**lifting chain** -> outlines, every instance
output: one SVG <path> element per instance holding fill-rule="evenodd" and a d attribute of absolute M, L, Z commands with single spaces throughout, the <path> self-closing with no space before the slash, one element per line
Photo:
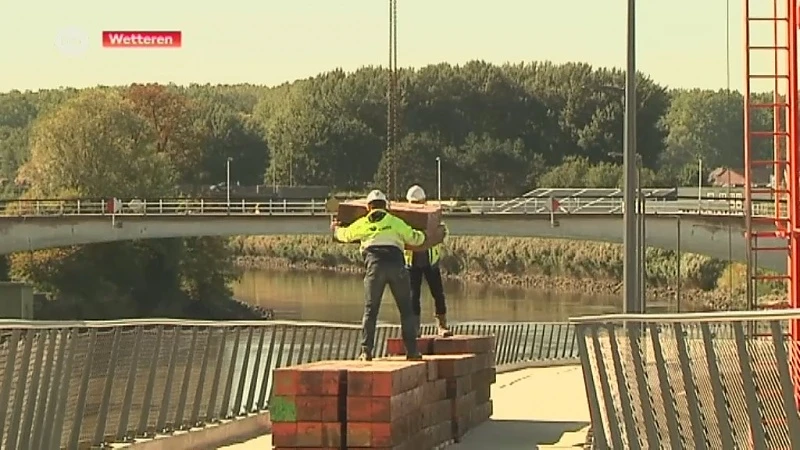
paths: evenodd
<path fill-rule="evenodd" d="M 396 149 L 398 142 L 398 103 L 399 99 L 397 57 L 397 0 L 389 0 L 389 62 L 387 95 L 388 99 L 387 104 L 387 137 L 386 160 L 385 171 L 386 169 L 386 194 L 390 199 L 394 198 L 395 193 L 397 190 L 397 172 L 395 158 Z"/>

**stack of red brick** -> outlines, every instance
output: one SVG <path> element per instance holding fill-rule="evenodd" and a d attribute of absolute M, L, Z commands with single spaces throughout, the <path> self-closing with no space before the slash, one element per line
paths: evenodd
<path fill-rule="evenodd" d="M 452 427 L 452 439 L 458 442 L 466 432 L 489 419 L 494 411 L 491 399 L 491 387 L 496 378 L 495 359 L 495 341 L 493 336 L 455 336 L 444 338 L 426 336 L 418 339 L 418 349 L 425 355 L 425 360 L 436 364 L 437 378 L 445 384 L 446 398 L 450 405 Z M 389 339 L 387 346 L 387 354 L 401 356 L 406 352 L 401 339 Z"/>
<path fill-rule="evenodd" d="M 452 337 L 446 344 L 437 339 L 421 339 L 422 349 L 427 355 L 424 361 L 413 362 L 394 357 L 369 362 L 349 361 L 328 361 L 275 370 L 273 397 L 270 404 L 273 443 L 275 450 L 302 449 L 397 449 L 418 450 L 435 449 L 460 438 L 467 430 L 484 421 L 492 414 L 490 387 L 494 380 L 493 338 Z M 390 353 L 399 353 L 396 341 L 390 341 L 389 346 Z M 481 351 L 462 353 L 467 348 Z"/>

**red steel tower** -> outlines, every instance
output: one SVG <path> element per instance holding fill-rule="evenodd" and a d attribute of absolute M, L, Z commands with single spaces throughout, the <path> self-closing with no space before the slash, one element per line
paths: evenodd
<path fill-rule="evenodd" d="M 800 308 L 800 213 L 800 155 L 798 148 L 798 110 L 797 45 L 798 19 L 797 0 L 744 0 L 745 73 L 744 116 L 745 223 L 748 246 L 748 304 L 757 308 L 758 282 L 767 279 L 784 279 L 788 286 L 788 308 Z M 787 273 L 779 275 L 762 275 L 756 270 L 759 252 L 784 252 L 787 257 Z M 795 397 L 800 399 L 800 359 L 796 347 L 800 339 L 800 320 L 793 320 L 790 326 L 792 371 L 795 382 Z M 753 198 L 771 198 L 775 207 L 767 209 L 769 216 L 765 217 L 764 210 L 753 216 Z M 771 182 L 767 187 L 763 183 L 757 186 L 754 171 L 772 173 Z M 772 129 L 757 125 L 767 116 L 772 116 Z M 759 238 L 769 238 L 771 245 L 759 245 Z"/>

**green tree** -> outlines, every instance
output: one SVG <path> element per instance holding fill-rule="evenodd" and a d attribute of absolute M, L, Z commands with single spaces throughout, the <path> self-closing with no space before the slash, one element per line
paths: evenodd
<path fill-rule="evenodd" d="M 684 166 L 695 166 L 700 158 L 710 167 L 727 166 L 740 169 L 743 159 L 743 99 L 739 93 L 722 90 L 717 91 L 695 89 L 674 91 L 669 109 L 664 117 L 664 123 L 669 131 L 666 141 L 666 148 L 661 157 L 661 165 L 681 172 Z"/>
<path fill-rule="evenodd" d="M 31 136 L 31 159 L 20 169 L 19 178 L 31 186 L 31 193 L 40 196 L 58 197 L 68 192 L 74 195 L 97 198 L 146 196 L 155 197 L 165 194 L 172 181 L 165 155 L 157 152 L 153 130 L 145 120 L 138 115 L 134 105 L 118 93 L 107 90 L 92 89 L 84 91 L 76 97 L 64 103 L 62 107 L 44 115 L 34 125 Z"/>
<path fill-rule="evenodd" d="M 172 316 L 241 317 L 242 312 L 212 306 L 226 304 L 229 295 L 227 283 L 235 276 L 223 242 L 212 238 L 190 240 L 170 239 L 99 244 L 16 254 L 11 257 L 10 272 L 13 278 L 30 281 L 49 294 L 52 301 L 38 307 L 39 318 L 87 318 Z M 19 176 L 31 186 L 28 195 L 47 196 L 78 195 L 84 197 L 153 197 L 170 194 L 176 174 L 170 172 L 169 155 L 159 150 L 157 132 L 139 114 L 135 105 L 117 90 L 94 89 L 84 91 L 39 118 L 34 125 L 31 137 L 31 158 L 21 169 Z"/>

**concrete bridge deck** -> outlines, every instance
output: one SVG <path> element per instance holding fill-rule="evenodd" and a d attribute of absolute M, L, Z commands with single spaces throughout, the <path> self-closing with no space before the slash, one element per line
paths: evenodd
<path fill-rule="evenodd" d="M 568 366 L 532 368 L 498 374 L 496 383 L 492 388 L 492 396 L 494 403 L 494 413 L 491 419 L 467 434 L 460 443 L 447 447 L 456 450 L 483 450 L 490 449 L 517 450 L 571 448 L 582 447 L 586 440 L 590 420 L 581 367 L 577 364 Z M 254 439 L 221 447 L 226 450 L 262 450 L 271 448 L 271 435 L 266 435 Z"/>
<path fill-rule="evenodd" d="M 75 245 L 129 240 L 205 236 L 268 235 L 329 235 L 330 215 L 285 214 L 279 215 L 185 215 L 173 214 L 169 215 L 126 215 L 122 216 L 84 215 L 13 217 L 0 217 L 0 254 Z M 453 236 L 467 236 L 536 237 L 622 243 L 622 214 L 522 214 L 512 213 L 482 214 L 447 214 L 445 219 Z M 646 232 L 648 246 L 706 255 L 721 259 L 728 259 L 729 251 L 734 261 L 744 261 L 746 257 L 746 243 L 744 237 L 744 220 L 740 215 L 682 214 L 647 215 Z M 759 267 L 780 272 L 786 270 L 786 254 L 779 252 L 768 252 L 757 260 Z M 758 244 L 764 247 L 780 247 L 786 245 L 785 240 L 760 238 Z"/>

